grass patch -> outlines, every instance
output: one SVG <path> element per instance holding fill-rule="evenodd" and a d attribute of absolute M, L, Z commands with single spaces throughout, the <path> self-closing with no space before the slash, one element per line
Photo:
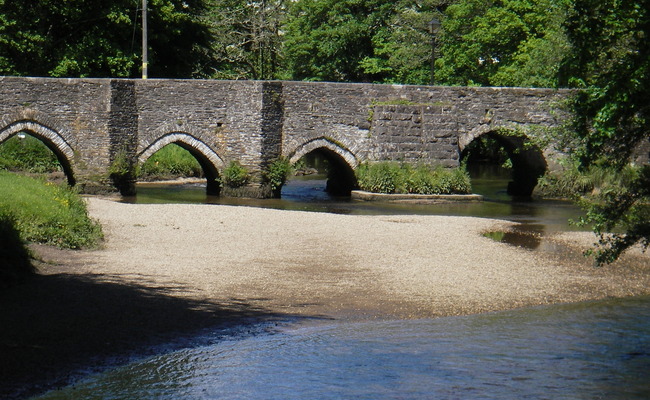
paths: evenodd
<path fill-rule="evenodd" d="M 140 166 L 139 175 L 140 179 L 145 180 L 152 180 L 171 179 L 181 177 L 203 177 L 203 172 L 202 168 L 194 156 L 187 150 L 173 143 L 164 147 L 151 156 L 145 163 Z"/>
<path fill-rule="evenodd" d="M 609 166 L 597 165 L 592 165 L 589 169 L 580 170 L 577 166 L 572 166 L 563 170 L 554 172 L 548 172 L 538 180 L 538 185 L 536 190 L 540 196 L 548 198 L 559 198 L 572 199 L 576 200 L 585 195 L 596 195 L 600 193 L 615 190 L 621 186 L 628 185 L 634 178 L 638 172 L 638 167 L 628 166 L 622 170 L 617 170 Z"/>
<path fill-rule="evenodd" d="M 426 165 L 413 166 L 394 162 L 382 162 L 370 164 L 362 164 L 357 168 L 356 173 L 360 189 L 371 192 L 391 194 L 395 193 L 404 194 L 468 194 L 472 192 L 469 174 L 464 166 L 457 168 L 446 168 L 439 166 L 434 167 Z"/>
<path fill-rule="evenodd" d="M 103 236 L 100 225 L 89 218 L 85 201 L 72 189 L 63 185 L 57 185 L 40 180 L 11 173 L 4 171 L 0 171 L 0 215 L 10 215 L 14 220 L 16 228 L 22 240 L 32 242 L 54 245 L 58 247 L 75 249 L 84 248 L 91 248 L 98 245 Z"/>

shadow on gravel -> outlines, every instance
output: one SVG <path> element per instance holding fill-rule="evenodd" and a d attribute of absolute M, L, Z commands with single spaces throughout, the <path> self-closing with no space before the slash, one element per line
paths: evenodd
<path fill-rule="evenodd" d="M 184 289 L 177 286 L 162 287 L 149 285 L 141 279 L 133 284 L 134 276 L 127 277 L 98 275 L 53 274 L 36 276 L 27 283 L 0 291 L 0 398 L 24 398 L 68 383 L 74 378 L 109 366 L 125 363 L 135 356 L 143 356 L 197 344 L 192 340 L 203 333 L 224 331 L 224 335 L 246 335 L 261 322 L 271 323 L 286 320 L 293 316 L 276 314 L 253 306 L 245 301 L 211 302 L 197 301 L 174 295 Z"/>

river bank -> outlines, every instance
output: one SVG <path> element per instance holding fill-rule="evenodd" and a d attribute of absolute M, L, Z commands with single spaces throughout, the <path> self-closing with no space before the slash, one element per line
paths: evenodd
<path fill-rule="evenodd" d="M 107 238 L 103 250 L 72 252 L 43 247 L 33 248 L 44 262 L 39 265 L 40 274 L 33 282 L 1 293 L 0 329 L 1 367 L 0 397 L 38 392 L 40 388 L 65 383 L 71 373 L 127 358 L 132 354 L 157 345 L 182 346 L 182 340 L 208 329 L 238 330 L 246 334 L 251 324 L 261 320 L 273 324 L 293 319 L 318 320 L 410 319 L 479 313 L 545 304 L 650 294 L 650 263 L 648 255 L 630 254 L 614 266 L 596 269 L 578 254 L 594 240 L 589 233 L 558 234 L 555 240 L 561 253 L 542 254 L 496 242 L 482 236 L 483 231 L 508 230 L 512 223 L 479 218 L 428 216 L 352 216 L 227 206 L 166 204 L 160 205 L 124 204 L 92 197 L 89 201 L 90 214 L 102 223 Z"/>

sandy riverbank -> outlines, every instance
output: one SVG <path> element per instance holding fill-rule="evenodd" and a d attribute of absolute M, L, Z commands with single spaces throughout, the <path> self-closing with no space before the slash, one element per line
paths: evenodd
<path fill-rule="evenodd" d="M 348 320 L 421 318 L 484 312 L 543 304 L 646 294 L 650 293 L 650 257 L 636 252 L 613 266 L 596 270 L 578 254 L 594 240 L 588 232 L 557 235 L 557 242 L 574 250 L 548 255 L 492 241 L 482 236 L 482 232 L 508 228 L 509 222 L 474 218 L 430 216 L 353 216 L 208 205 L 132 205 L 92 197 L 88 205 L 92 216 L 100 220 L 106 233 L 105 248 L 95 251 L 71 252 L 37 246 L 36 250 L 46 262 L 40 266 L 41 275 L 32 282 L 0 294 L 0 362 L 0 398 L 20 387 L 35 390 L 39 385 L 66 381 L 69 371 L 141 350 L 145 345 L 167 343 L 173 338 L 187 337 L 203 329 L 237 326 L 259 320 L 280 321 L 289 317 Z"/>

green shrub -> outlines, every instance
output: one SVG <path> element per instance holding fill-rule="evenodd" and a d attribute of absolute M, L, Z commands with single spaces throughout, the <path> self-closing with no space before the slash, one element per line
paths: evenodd
<path fill-rule="evenodd" d="M 403 168 L 406 175 L 406 192 L 420 194 L 429 193 L 433 193 L 435 182 L 429 168 L 423 166 L 419 166 L 415 168 L 408 166 L 404 166 Z"/>
<path fill-rule="evenodd" d="M 379 193 L 448 194 L 464 194 L 471 193 L 471 183 L 469 175 L 464 167 L 452 169 L 439 166 L 435 167 L 424 165 L 413 167 L 407 164 L 401 164 L 394 162 L 380 162 L 380 163 L 360 165 L 356 172 L 359 186 L 362 190 Z"/>
<path fill-rule="evenodd" d="M 13 215 L 5 212 L 0 214 L 0 286 L 11 285 L 22 281 L 29 276 L 34 273 L 34 268 L 31 262 L 31 255 L 24 242 L 20 237 L 20 233 L 16 227 L 16 220 Z"/>
<path fill-rule="evenodd" d="M 362 189 L 370 192 L 391 194 L 400 191 L 399 188 L 403 187 L 401 180 L 402 176 L 399 164 L 388 162 L 381 162 L 372 164 L 364 163 L 357 168 L 356 173 L 359 186 Z"/>
<path fill-rule="evenodd" d="M 266 181 L 271 185 L 271 189 L 276 197 L 280 195 L 281 188 L 282 188 L 292 171 L 292 168 L 289 160 L 283 157 L 280 157 L 271 163 L 265 173 L 265 177 Z"/>
<path fill-rule="evenodd" d="M 471 180 L 465 166 L 460 166 L 462 167 L 451 169 L 445 169 L 439 167 L 432 171 L 432 174 L 437 177 L 437 185 L 434 186 L 433 193 L 442 194 L 468 194 L 472 192 L 471 184 Z"/>
<path fill-rule="evenodd" d="M 0 145 L 0 169 L 4 169 L 12 171 L 17 171 L 35 173 L 46 173 L 58 171 L 61 167 L 56 155 L 42 142 L 38 139 L 30 135 L 25 135 L 22 137 L 15 135 Z"/>
<path fill-rule="evenodd" d="M 72 189 L 65 185 L 57 185 L 32 178 L 21 176 L 7 172 L 0 171 L 0 193 L 4 194 L 0 198 L 0 214 L 13 215 L 15 219 L 15 224 L 23 240 L 28 241 L 55 245 L 59 247 L 77 249 L 97 246 L 102 237 L 101 228 L 97 222 L 91 220 L 88 215 L 85 201 Z"/>
<path fill-rule="evenodd" d="M 193 155 L 187 150 L 173 143 L 164 147 L 154 154 L 144 163 L 140 166 L 139 173 L 139 177 L 145 180 L 151 180 L 168 179 L 180 177 L 203 177 L 203 172 L 202 167 Z"/>
<path fill-rule="evenodd" d="M 250 176 L 246 168 L 242 166 L 239 162 L 235 161 L 231 161 L 228 165 L 223 172 L 223 180 L 226 185 L 232 188 L 236 188 L 244 186 L 249 182 Z"/>

